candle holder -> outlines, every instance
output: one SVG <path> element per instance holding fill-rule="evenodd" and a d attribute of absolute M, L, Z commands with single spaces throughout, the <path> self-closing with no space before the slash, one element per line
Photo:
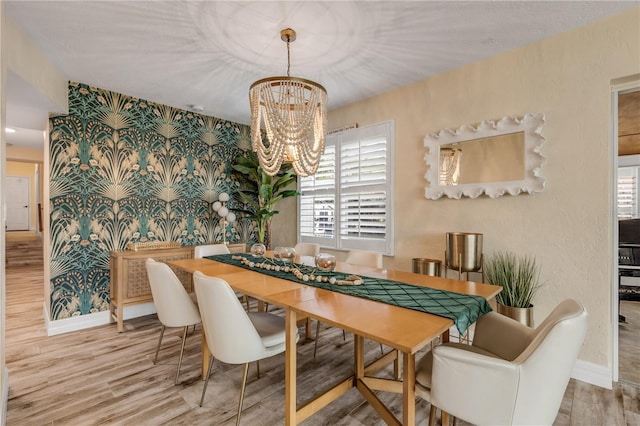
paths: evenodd
<path fill-rule="evenodd" d="M 228 224 L 233 223 L 236 219 L 236 215 L 228 210 L 227 205 L 228 200 L 229 201 L 230 197 L 227 193 L 223 192 L 218 195 L 218 201 L 214 202 L 212 206 L 213 210 L 221 217 L 223 230 L 223 244 L 229 244 L 226 240 L 226 233 Z"/>

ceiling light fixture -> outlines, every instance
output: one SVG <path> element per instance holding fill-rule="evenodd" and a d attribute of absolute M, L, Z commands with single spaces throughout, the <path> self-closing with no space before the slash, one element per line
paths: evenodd
<path fill-rule="evenodd" d="M 267 174 L 273 176 L 278 172 L 283 161 L 292 163 L 294 172 L 301 177 L 315 174 L 324 149 L 327 121 L 326 113 L 327 93 L 324 87 L 313 81 L 290 76 L 290 43 L 296 40 L 296 33 L 292 28 L 281 30 L 281 39 L 287 43 L 287 76 L 268 77 L 255 82 L 250 86 L 251 130 L 252 149 L 257 153 L 260 165 Z M 262 123 L 263 121 L 267 141 L 262 138 Z"/>

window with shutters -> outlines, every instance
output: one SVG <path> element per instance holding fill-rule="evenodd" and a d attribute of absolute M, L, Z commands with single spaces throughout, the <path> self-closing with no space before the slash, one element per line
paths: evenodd
<path fill-rule="evenodd" d="M 387 255 L 393 255 L 393 200 L 392 193 L 393 183 L 394 121 L 389 121 L 378 124 L 347 130 L 327 136 L 324 153 L 316 174 L 298 179 L 300 191 L 298 217 L 300 241 L 319 243 L 322 247 L 347 250 L 355 249 L 377 251 Z"/>
<path fill-rule="evenodd" d="M 637 185 L 638 173 L 638 167 L 620 167 L 618 175 L 617 190 L 618 216 L 618 220 L 637 218 L 638 216 L 638 189 Z"/>
<path fill-rule="evenodd" d="M 627 155 L 618 157 L 617 193 L 617 216 L 619 220 L 640 218 L 639 203 L 639 191 L 638 180 L 640 176 L 640 155 Z"/>

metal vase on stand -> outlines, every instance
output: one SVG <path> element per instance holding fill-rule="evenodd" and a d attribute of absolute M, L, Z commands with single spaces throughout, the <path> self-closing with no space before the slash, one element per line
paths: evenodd
<path fill-rule="evenodd" d="M 468 277 L 468 272 L 477 272 L 481 271 L 483 262 L 482 251 L 483 234 L 479 233 L 455 232 L 447 232 L 446 237 L 445 268 L 445 278 L 447 269 L 458 270 L 458 279 L 461 279 L 462 273 L 466 272 Z M 484 275 L 482 279 L 484 282 Z"/>
<path fill-rule="evenodd" d="M 521 308 L 508 306 L 497 303 L 497 307 L 496 311 L 500 314 L 504 315 L 521 323 L 527 326 L 532 328 L 534 327 L 533 310 L 533 304 L 526 308 Z"/>

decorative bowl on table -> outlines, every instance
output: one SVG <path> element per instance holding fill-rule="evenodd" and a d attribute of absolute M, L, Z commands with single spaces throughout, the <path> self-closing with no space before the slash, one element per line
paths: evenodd
<path fill-rule="evenodd" d="M 291 247 L 279 247 L 279 259 L 283 261 L 283 262 L 287 264 L 291 264 L 293 262 L 296 255 L 295 248 Z M 275 257 L 275 253 L 274 251 L 274 255 Z"/>
<path fill-rule="evenodd" d="M 266 251 L 266 247 L 264 244 L 258 243 L 254 243 L 256 244 L 253 244 L 250 250 L 250 253 L 255 257 L 262 257 L 265 255 Z"/>
<path fill-rule="evenodd" d="M 330 272 L 334 270 L 336 265 L 336 260 L 335 256 L 328 253 L 318 253 L 315 257 L 315 263 L 317 268 L 321 271 L 326 272 Z"/>
<path fill-rule="evenodd" d="M 281 255 L 283 248 L 284 247 L 275 247 L 272 252 L 273 258 L 280 260 L 281 259 Z"/>

